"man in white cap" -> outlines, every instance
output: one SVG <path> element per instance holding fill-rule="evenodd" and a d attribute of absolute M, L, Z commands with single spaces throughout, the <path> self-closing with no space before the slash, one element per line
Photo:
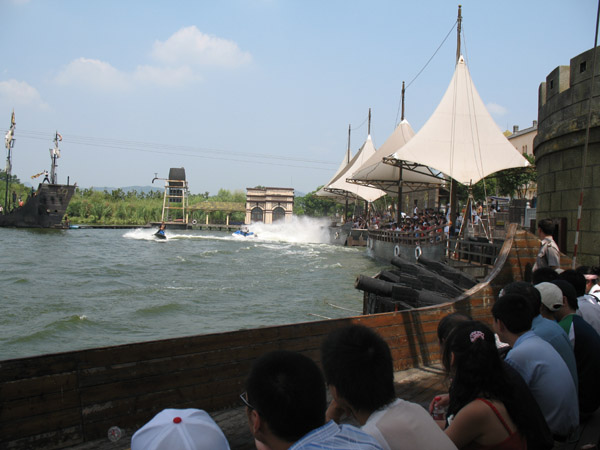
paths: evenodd
<path fill-rule="evenodd" d="M 230 448 L 227 440 L 221 429 L 205 411 L 191 408 L 192 409 L 166 409 L 160 412 L 133 435 L 131 442 L 131 450 L 229 450 Z"/>
<path fill-rule="evenodd" d="M 574 286 L 565 280 L 556 280 L 552 283 L 557 285 L 562 293 L 562 307 L 554 311 L 554 317 L 559 321 L 559 325 L 566 331 L 573 344 L 578 371 L 579 387 L 579 400 L 580 418 L 582 422 L 590 417 L 600 406 L 600 385 L 598 381 L 600 377 L 600 335 L 583 318 L 576 314 L 577 308 L 577 294 Z"/>
<path fill-rule="evenodd" d="M 529 283 L 521 281 L 517 281 L 509 284 L 501 290 L 500 296 L 508 294 L 518 294 L 523 296 L 527 299 L 531 306 L 534 313 L 531 328 L 533 333 L 549 343 L 558 353 L 565 362 L 574 381 L 575 387 L 578 387 L 577 367 L 572 345 L 566 333 L 553 317 L 553 311 L 562 307 L 562 294 L 559 288 L 554 284 L 547 282 L 540 283 L 534 286 Z"/>

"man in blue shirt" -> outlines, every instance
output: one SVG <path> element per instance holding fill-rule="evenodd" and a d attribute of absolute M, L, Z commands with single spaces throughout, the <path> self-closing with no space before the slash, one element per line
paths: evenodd
<path fill-rule="evenodd" d="M 246 407 L 250 430 L 254 437 L 257 449 L 285 450 L 283 449 L 304 450 L 316 449 L 325 450 L 383 450 L 375 439 L 352 425 L 338 425 L 333 421 L 325 422 L 325 411 L 327 407 L 325 381 L 317 365 L 309 358 L 298 353 L 286 351 L 274 351 L 261 356 L 254 364 L 246 381 L 246 391 L 240 396 Z"/>
<path fill-rule="evenodd" d="M 575 288 L 568 282 L 564 280 L 556 280 L 552 283 L 557 285 L 562 292 L 562 306 L 554 312 L 555 319 L 559 320 L 559 324 L 568 334 L 574 347 L 574 352 L 576 360 L 579 380 L 579 398 L 580 414 L 582 421 L 590 417 L 600 406 L 600 386 L 599 382 L 600 376 L 600 335 L 582 318 L 576 314 L 578 302 Z"/>
<path fill-rule="evenodd" d="M 512 346 L 511 351 L 507 354 L 506 361 L 519 372 L 530 389 L 539 406 L 554 437 L 558 441 L 564 441 L 568 436 L 579 424 L 579 415 L 577 391 L 571 375 L 564 361 L 551 345 L 536 335 L 531 329 L 533 310 L 524 296 L 513 294 L 508 294 L 498 298 L 492 309 L 494 320 L 494 328 L 501 341 L 505 342 Z"/>
<path fill-rule="evenodd" d="M 521 281 L 517 281 L 506 286 L 500 291 L 500 296 L 508 294 L 517 294 L 525 296 L 532 307 L 534 316 L 532 322 L 531 330 L 538 336 L 550 344 L 559 354 L 566 364 L 573 378 L 576 388 L 578 387 L 577 367 L 573 347 L 567 335 L 554 318 L 551 311 L 552 308 L 562 306 L 562 294 L 559 288 L 555 285 L 551 283 L 545 282 L 540 283 L 534 286 L 529 283 Z"/>

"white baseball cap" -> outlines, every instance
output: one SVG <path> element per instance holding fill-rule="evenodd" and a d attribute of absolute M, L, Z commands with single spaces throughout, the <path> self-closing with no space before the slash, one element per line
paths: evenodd
<path fill-rule="evenodd" d="M 552 283 L 547 282 L 543 282 L 534 286 L 540 292 L 541 298 L 542 303 L 551 311 L 555 311 L 559 309 L 563 306 L 563 295 L 561 289 L 556 285 Z"/>
<path fill-rule="evenodd" d="M 160 412 L 133 435 L 131 442 L 131 450 L 230 450 L 228 442 L 223 432 L 210 416 L 203 410 L 191 408 L 189 409 L 166 409 Z"/>

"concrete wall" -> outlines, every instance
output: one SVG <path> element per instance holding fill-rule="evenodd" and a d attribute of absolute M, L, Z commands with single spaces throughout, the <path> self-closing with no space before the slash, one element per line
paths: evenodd
<path fill-rule="evenodd" d="M 573 256 L 579 199 L 582 180 L 584 180 L 584 193 L 577 261 L 578 265 L 584 264 L 600 265 L 600 157 L 600 65 L 600 51 L 598 51 L 595 71 L 592 71 L 593 49 L 572 58 L 569 66 L 560 66 L 553 70 L 539 88 L 538 119 L 538 134 L 534 141 L 534 152 L 538 174 L 538 187 L 537 220 L 548 218 L 566 218 L 567 236 L 567 248 L 560 248 L 564 253 Z M 591 88 L 592 72 L 596 72 L 591 109 L 591 119 L 588 152 L 585 170 L 582 166 Z"/>

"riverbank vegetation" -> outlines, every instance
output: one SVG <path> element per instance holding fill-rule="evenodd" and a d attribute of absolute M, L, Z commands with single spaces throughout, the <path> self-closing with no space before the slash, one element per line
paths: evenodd
<path fill-rule="evenodd" d="M 139 192 L 135 190 L 125 192 L 122 188 L 111 190 L 97 190 L 93 188 L 77 188 L 66 211 L 71 223 L 76 224 L 129 225 L 143 225 L 161 220 L 163 205 L 163 189 Z M 220 189 L 216 195 L 211 196 L 209 192 L 188 195 L 188 204 L 191 210 L 189 220 L 195 220 L 199 223 L 205 223 L 207 214 L 209 214 L 209 222 L 213 224 L 225 224 L 229 214 L 229 224 L 243 223 L 245 219 L 245 212 L 203 211 L 201 204 L 234 203 L 245 205 L 246 197 L 245 191 Z M 486 178 L 485 189 L 483 182 L 477 183 L 472 190 L 477 201 L 491 195 L 507 195 L 523 198 L 526 187 L 530 187 L 536 179 L 535 165 L 525 169 L 510 169 Z M 294 214 L 300 216 L 342 218 L 346 209 L 346 202 L 316 195 L 320 187 L 309 193 L 294 199 Z M 26 186 L 13 174 L 10 180 L 9 194 L 7 198 L 9 206 L 17 204 L 21 198 L 24 202 L 31 194 L 34 188 Z M 347 207 L 347 215 L 356 217 L 364 215 L 365 204 L 363 200 L 349 199 Z M 385 196 L 373 203 L 374 211 L 384 211 L 397 202 L 395 198 Z M 0 205 L 5 205 L 6 191 L 6 173 L 0 169 Z M 461 203 L 466 202 L 467 188 L 459 184 L 458 196 Z M 535 162 L 530 158 L 531 164 Z"/>

